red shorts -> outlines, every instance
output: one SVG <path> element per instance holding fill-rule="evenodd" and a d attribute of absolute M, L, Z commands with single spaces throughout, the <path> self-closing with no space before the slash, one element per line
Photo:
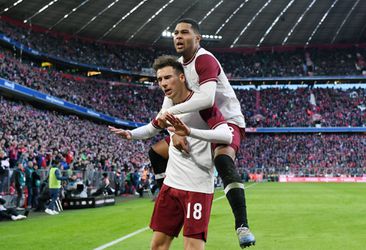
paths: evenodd
<path fill-rule="evenodd" d="M 240 147 L 241 141 L 244 138 L 245 134 L 245 129 L 243 128 L 241 128 L 234 124 L 230 123 L 228 123 L 229 128 L 232 133 L 233 137 L 232 142 L 229 146 L 233 148 L 235 151 L 237 153 Z M 218 144 L 212 143 L 212 149 L 214 150 L 219 146 L 227 146 L 229 145 L 223 144 Z"/>
<path fill-rule="evenodd" d="M 169 187 L 164 184 L 161 189 L 157 198 L 151 219 L 150 226 L 152 230 L 164 233 L 170 236 L 178 237 L 183 225 L 183 235 L 187 237 L 199 239 L 206 241 L 207 237 L 208 227 L 212 203 L 213 198 L 213 194 L 208 194 L 181 190 Z"/>

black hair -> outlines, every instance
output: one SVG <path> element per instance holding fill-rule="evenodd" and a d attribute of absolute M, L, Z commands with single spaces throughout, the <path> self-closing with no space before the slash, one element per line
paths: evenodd
<path fill-rule="evenodd" d="M 200 34 L 200 28 L 198 22 L 196 20 L 189 18 L 184 18 L 180 19 L 177 23 L 177 24 L 182 23 L 186 23 L 191 24 L 192 29 L 198 34 Z"/>
<path fill-rule="evenodd" d="M 166 67 L 171 66 L 178 74 L 183 73 L 184 75 L 184 70 L 182 65 L 179 61 L 178 62 L 176 57 L 169 55 L 164 55 L 155 59 L 153 66 L 153 68 L 155 71 L 155 72 L 160 69 Z"/>

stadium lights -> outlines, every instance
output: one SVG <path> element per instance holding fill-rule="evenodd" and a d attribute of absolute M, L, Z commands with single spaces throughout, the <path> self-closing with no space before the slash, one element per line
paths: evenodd
<path fill-rule="evenodd" d="M 323 16 L 319 23 L 318 24 L 315 28 L 310 36 L 307 41 L 305 45 L 309 45 L 309 44 L 317 31 L 318 31 L 319 28 L 328 15 L 331 10 L 335 5 L 338 1 L 339 0 L 334 0 L 333 4 L 330 7 L 327 11 Z"/>
<path fill-rule="evenodd" d="M 79 33 L 83 30 L 91 23 L 97 18 L 107 11 L 109 9 L 119 1 L 120 0 L 115 0 L 115 1 L 111 3 L 101 11 L 95 16 L 92 18 L 77 31 L 73 34 L 77 34 Z"/>
<path fill-rule="evenodd" d="M 215 33 L 215 35 L 217 35 L 231 19 L 244 5 L 245 3 L 249 1 L 250 0 L 245 0 L 245 2 L 241 3 L 239 7 L 235 9 L 235 10 L 225 21 L 219 28 Z"/>
<path fill-rule="evenodd" d="M 52 5 L 58 1 L 59 0 L 54 0 L 50 2 L 44 6 L 34 14 L 28 18 L 23 21 L 23 23 L 26 23 L 36 16 L 41 13 Z"/>
<path fill-rule="evenodd" d="M 168 6 L 174 2 L 176 0 L 170 0 L 164 5 L 149 18 L 143 25 L 139 27 L 135 33 L 133 33 L 127 41 L 128 42 L 133 39 L 138 32 L 139 32 L 149 23 L 156 17 Z"/>
<path fill-rule="evenodd" d="M 282 43 L 282 45 L 285 45 L 287 41 L 292 34 L 295 29 L 299 24 L 307 13 L 311 8 L 317 0 L 313 0 L 308 6 L 304 12 L 303 12 L 294 25 L 291 29 L 288 34 L 285 38 Z"/>
<path fill-rule="evenodd" d="M 293 4 L 294 0 L 291 0 L 281 12 L 275 19 L 270 26 L 266 31 L 265 33 L 260 40 L 257 45 L 257 47 L 260 47 L 264 40 L 271 31 L 276 24 L 285 13 L 289 7 Z"/>
<path fill-rule="evenodd" d="M 222 36 L 220 35 L 211 35 L 206 34 L 202 35 L 202 38 L 206 40 L 213 41 L 217 41 L 222 39 Z M 163 31 L 161 36 L 166 38 L 170 38 L 173 37 L 174 34 L 172 32 L 165 30 Z"/>
<path fill-rule="evenodd" d="M 107 36 L 111 31 L 115 28 L 124 20 L 135 11 L 148 0 L 144 0 L 140 2 L 133 8 L 121 18 L 110 28 L 100 37 L 96 40 L 100 40 Z"/>
<path fill-rule="evenodd" d="M 50 30 L 54 28 L 54 27 L 67 18 L 74 12 L 78 9 L 85 4 L 91 0 L 86 0 L 80 4 L 76 7 L 71 10 L 71 11 L 64 15 L 64 17 L 60 19 L 47 30 Z"/>
<path fill-rule="evenodd" d="M 0 14 L 4 13 L 2 12 L 7 12 L 9 10 L 22 2 L 23 2 L 23 0 L 19 0 L 13 4 L 11 4 L 13 5 L 5 8 L 4 9 Z"/>
<path fill-rule="evenodd" d="M 211 15 L 212 12 L 222 4 L 224 0 L 222 0 L 218 3 L 207 13 L 206 14 L 198 23 L 200 26 L 202 22 L 210 15 Z"/>
<path fill-rule="evenodd" d="M 356 7 L 360 1 L 361 0 L 357 0 L 354 5 L 353 5 L 351 9 L 348 13 L 344 20 L 343 20 L 341 24 L 337 30 L 337 31 L 332 40 L 331 43 L 335 43 L 334 42 L 338 35 L 340 31 L 341 30 L 348 19 L 353 11 Z"/>
<path fill-rule="evenodd" d="M 272 0 L 268 0 L 256 13 L 246 25 L 230 46 L 230 48 L 233 48 L 236 44 L 240 38 L 246 31 L 249 27 L 256 19 L 261 12 L 270 4 Z"/>

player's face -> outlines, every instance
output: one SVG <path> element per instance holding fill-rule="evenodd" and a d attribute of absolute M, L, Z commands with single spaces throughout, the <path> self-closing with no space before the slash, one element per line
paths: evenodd
<path fill-rule="evenodd" d="M 177 52 L 178 53 L 183 55 L 186 59 L 190 59 L 190 57 L 192 57 L 199 46 L 200 39 L 200 35 L 198 34 L 192 29 L 191 24 L 187 23 L 178 23 L 175 29 L 173 37 L 174 45 Z"/>
<path fill-rule="evenodd" d="M 185 87 L 185 80 L 184 75 L 183 73 L 179 74 L 177 73 L 173 67 L 169 66 L 157 70 L 157 78 L 159 85 L 159 86 L 167 97 L 173 100 L 173 102 L 178 102 L 183 101 L 179 99 L 182 96 L 184 87 Z"/>

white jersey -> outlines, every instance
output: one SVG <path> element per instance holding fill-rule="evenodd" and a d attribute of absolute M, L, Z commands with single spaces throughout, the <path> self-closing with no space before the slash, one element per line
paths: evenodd
<path fill-rule="evenodd" d="M 244 117 L 241 111 L 241 107 L 236 95 L 227 78 L 220 64 L 213 54 L 203 48 L 199 48 L 191 60 L 185 63 L 184 64 L 182 56 L 177 60 L 182 63 L 188 86 L 192 91 L 199 91 L 199 86 L 209 81 L 216 81 L 217 85 L 215 97 L 215 102 L 227 122 L 235 124 L 242 128 L 246 127 Z"/>
<path fill-rule="evenodd" d="M 173 146 L 171 141 L 169 147 L 169 158 L 166 171 L 166 177 L 164 180 L 164 184 L 177 189 L 210 194 L 214 192 L 214 167 L 211 148 L 211 143 L 203 140 L 193 138 L 188 136 L 186 137 L 190 150 L 190 154 L 182 153 Z M 216 106 L 214 106 L 203 111 L 189 113 L 177 115 L 180 119 L 190 127 L 200 129 L 212 129 L 226 122 Z"/>

